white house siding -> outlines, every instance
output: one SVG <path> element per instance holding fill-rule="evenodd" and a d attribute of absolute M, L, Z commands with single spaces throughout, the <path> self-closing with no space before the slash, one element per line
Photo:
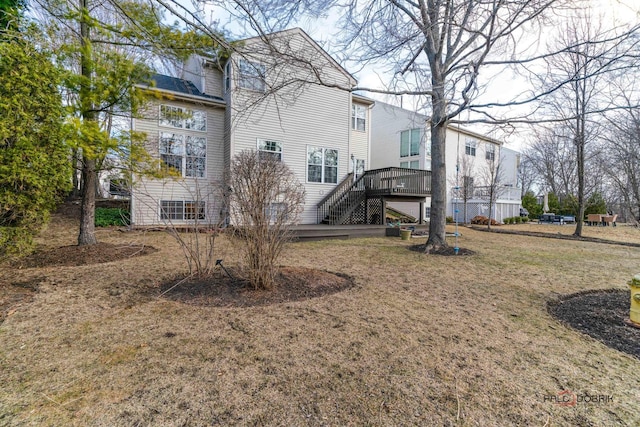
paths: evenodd
<path fill-rule="evenodd" d="M 388 104 L 376 102 L 371 113 L 372 131 L 371 140 L 371 169 L 376 169 L 388 167 L 400 167 L 400 162 L 407 161 L 419 161 L 420 169 L 430 169 L 430 159 L 427 155 L 427 144 L 431 144 L 425 131 L 427 117 L 423 115 Z M 400 157 L 401 132 L 417 128 L 423 129 L 421 136 L 421 143 L 418 156 Z M 420 202 L 394 202 L 390 201 L 386 205 L 417 218 L 424 216 L 424 212 L 420 213 Z"/>
<path fill-rule="evenodd" d="M 160 201 L 164 200 L 179 201 L 204 201 L 206 206 L 206 222 L 218 222 L 222 206 L 219 194 L 219 183 L 223 175 L 223 155 L 224 113 L 223 109 L 200 103 L 193 103 L 166 99 L 168 100 L 154 100 L 148 108 L 147 118 L 135 121 L 135 130 L 147 133 L 147 148 L 152 157 L 159 157 L 159 135 L 162 130 L 180 133 L 180 129 L 159 126 L 158 116 L 160 104 L 170 105 L 195 110 L 202 110 L 207 111 L 207 118 L 206 135 L 207 140 L 206 163 L 206 178 L 190 178 L 156 179 L 140 176 L 135 179 L 132 197 L 132 223 L 139 226 L 154 225 L 161 225 L 165 223 L 160 218 Z M 186 224 L 190 221 L 174 221 L 175 224 Z"/>
<path fill-rule="evenodd" d="M 248 41 L 245 46 L 246 53 L 243 57 L 250 55 L 251 60 L 265 65 L 268 86 L 279 90 L 268 94 L 237 88 L 237 57 L 232 55 L 233 67 L 232 92 L 230 98 L 230 155 L 245 150 L 256 150 L 258 139 L 267 139 L 282 142 L 282 159 L 292 170 L 306 191 L 305 207 L 299 220 L 303 224 L 317 223 L 316 204 L 337 185 L 332 183 L 307 183 L 307 146 L 338 150 L 338 183 L 345 177 L 350 168 L 349 138 L 351 113 L 351 95 L 347 91 L 316 84 L 301 83 L 282 86 L 282 82 L 291 82 L 296 79 L 301 82 L 317 82 L 315 75 L 304 64 L 298 67 L 283 62 L 276 57 L 260 55 L 260 41 Z M 292 30 L 276 41 L 282 50 L 294 52 L 298 57 L 302 54 L 321 71 L 323 82 L 336 83 L 346 88 L 352 84 L 352 79 L 346 75 L 300 33 Z"/>
<path fill-rule="evenodd" d="M 208 95 L 212 96 L 223 97 L 224 96 L 223 89 L 223 75 L 222 71 L 218 68 L 216 64 L 212 63 L 206 63 L 205 68 L 205 88 L 204 92 Z"/>
<path fill-rule="evenodd" d="M 356 129 L 352 129 L 351 118 L 350 119 L 350 145 L 349 162 L 352 154 L 355 159 L 361 159 L 365 161 L 365 170 L 373 169 L 370 166 L 369 152 L 371 120 L 371 110 L 370 105 L 355 101 L 351 101 L 356 105 L 364 107 L 367 113 L 365 124 L 365 130 L 361 131 Z M 353 165 L 349 164 L 348 172 L 353 172 Z"/>
<path fill-rule="evenodd" d="M 457 185 L 462 185 L 464 172 L 462 168 L 464 158 L 472 165 L 470 175 L 474 177 L 474 185 L 479 186 L 486 185 L 485 178 L 487 165 L 486 154 L 487 146 L 494 145 L 496 158 L 501 158 L 504 177 L 503 184 L 508 186 L 497 201 L 493 217 L 499 220 L 519 214 L 520 200 L 513 195 L 517 192 L 517 181 L 518 153 L 503 147 L 499 141 L 456 126 L 451 126 L 447 129 L 445 150 L 447 179 L 447 216 L 454 216 L 455 204 L 453 200 L 453 188 Z M 398 167 L 401 161 L 420 160 L 420 168 L 431 169 L 427 148 L 430 143 L 428 129 L 426 129 L 419 156 L 400 158 L 400 133 L 404 130 L 421 127 L 426 121 L 426 116 L 388 104 L 377 102 L 372 110 L 371 169 L 394 166 Z M 466 220 L 476 215 L 488 215 L 488 204 L 486 200 L 474 199 L 467 204 L 468 213 L 475 213 Z M 389 206 L 416 217 L 419 209 L 418 203 L 399 202 L 390 202 Z M 476 156 L 465 155 L 465 145 L 468 138 L 477 141 Z M 463 216 L 462 207 L 458 207 L 461 221 Z M 427 198 L 425 206 L 429 206 L 431 198 Z M 456 171 L 456 164 L 460 164 L 460 172 Z"/>

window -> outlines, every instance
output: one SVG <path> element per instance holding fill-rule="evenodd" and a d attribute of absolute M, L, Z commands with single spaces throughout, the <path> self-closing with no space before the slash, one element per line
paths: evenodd
<path fill-rule="evenodd" d="M 273 223 L 277 221 L 283 214 L 285 217 L 282 219 L 287 220 L 286 215 L 287 217 L 287 205 L 284 203 L 269 203 L 265 208 L 265 215 L 269 222 Z"/>
<path fill-rule="evenodd" d="M 366 116 L 367 112 L 365 107 L 361 105 L 352 104 L 352 129 L 360 131 L 366 131 Z"/>
<path fill-rule="evenodd" d="M 257 142 L 257 147 L 260 157 L 263 158 L 269 156 L 278 161 L 282 161 L 282 143 L 277 141 L 258 139 Z"/>
<path fill-rule="evenodd" d="M 476 156 L 476 147 L 477 143 L 476 141 L 471 139 L 467 139 L 465 143 L 465 154 L 468 155 L 472 156 Z"/>
<path fill-rule="evenodd" d="M 356 161 L 355 172 L 356 176 L 360 176 L 364 174 L 365 170 L 365 160 L 363 159 L 356 159 Z"/>
<path fill-rule="evenodd" d="M 400 167 L 402 168 L 419 169 L 419 160 L 414 160 L 416 161 L 406 161 L 400 162 Z"/>
<path fill-rule="evenodd" d="M 261 92 L 265 92 L 266 89 L 265 76 L 266 67 L 262 64 L 242 59 L 239 62 L 239 72 L 238 85 L 242 88 L 248 89 Z"/>
<path fill-rule="evenodd" d="M 228 61 L 225 66 L 224 71 L 224 86 L 225 94 L 227 91 L 228 93 L 231 88 L 231 69 L 232 62 Z"/>
<path fill-rule="evenodd" d="M 200 110 L 193 110 L 167 105 L 160 105 L 160 125 L 165 126 L 195 131 L 206 132 L 206 111 Z"/>
<path fill-rule="evenodd" d="M 205 220 L 205 205 L 204 201 L 161 201 L 161 207 L 160 216 L 162 220 Z"/>
<path fill-rule="evenodd" d="M 495 160 L 495 145 L 491 144 L 487 144 L 486 149 L 486 160 L 490 160 L 491 161 Z"/>
<path fill-rule="evenodd" d="M 315 147 L 307 147 L 307 182 L 330 183 L 337 183 L 338 167 L 338 150 Z"/>
<path fill-rule="evenodd" d="M 431 207 L 429 206 L 425 206 L 425 216 L 424 216 L 426 220 L 429 220 L 430 218 L 431 211 Z"/>
<path fill-rule="evenodd" d="M 419 155 L 420 151 L 421 133 L 419 128 L 415 128 L 417 129 L 413 129 L 401 132 L 401 150 L 400 157 L 405 157 Z"/>
<path fill-rule="evenodd" d="M 159 151 L 162 162 L 170 169 L 173 169 L 182 176 L 183 170 L 184 149 L 183 142 L 183 135 L 165 132 L 161 132 L 160 137 L 160 147 Z"/>
<path fill-rule="evenodd" d="M 195 178 L 201 178 L 205 177 L 206 163 L 206 138 L 197 136 L 188 135 L 184 135 L 168 132 L 160 132 L 160 146 L 159 148 L 160 158 L 167 168 L 172 169 L 181 176 Z"/>
<path fill-rule="evenodd" d="M 205 177 L 206 153 L 206 138 L 201 137 L 186 136 L 186 161 L 185 176 L 188 177 L 201 178 Z"/>

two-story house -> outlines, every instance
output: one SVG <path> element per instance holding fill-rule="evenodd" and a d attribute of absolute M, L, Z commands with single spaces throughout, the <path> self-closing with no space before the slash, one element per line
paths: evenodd
<path fill-rule="evenodd" d="M 517 188 L 517 172 L 519 165 L 520 154 L 503 146 L 502 142 L 487 136 L 456 126 L 449 126 L 446 135 L 447 205 L 447 215 L 455 218 L 460 222 L 468 222 L 476 215 L 489 216 L 489 186 L 493 180 L 496 185 L 496 196 L 491 217 L 501 222 L 504 217 L 518 216 L 521 203 L 520 192 Z M 426 116 L 418 113 L 385 103 L 377 102 L 372 110 L 371 120 L 372 124 L 371 168 L 379 168 L 397 166 L 404 168 L 431 170 L 430 141 L 430 134 Z M 430 200 L 427 196 L 422 204 L 415 202 L 390 202 L 390 206 L 417 218 L 429 219 Z M 498 171 L 492 180 L 491 168 Z"/>
<path fill-rule="evenodd" d="M 132 223 L 137 226 L 190 223 L 196 221 L 218 224 L 226 220 L 223 178 L 234 154 L 246 150 L 257 150 L 287 163 L 306 190 L 306 201 L 299 223 L 312 224 L 319 222 L 318 204 L 342 182 L 350 183 L 353 170 L 360 176 L 370 163 L 370 117 L 373 101 L 349 91 L 356 85 L 355 79 L 302 30 L 297 28 L 268 35 L 268 43 L 261 37 L 244 40 L 225 63 L 219 64 L 203 57 L 193 57 L 186 63 L 181 78 L 156 75 L 153 86 L 145 88 L 156 95 L 143 115 L 132 120 L 134 130 L 147 133 L 147 150 L 175 174 L 175 179 L 158 179 L 142 176 L 135 178 L 131 199 Z"/>

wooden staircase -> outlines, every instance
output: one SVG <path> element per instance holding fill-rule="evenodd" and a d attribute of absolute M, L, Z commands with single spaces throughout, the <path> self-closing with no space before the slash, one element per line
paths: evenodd
<path fill-rule="evenodd" d="M 386 168 L 367 171 L 354 181 L 353 174 L 348 174 L 342 182 L 317 205 L 317 223 L 322 224 L 334 225 L 353 224 L 384 224 L 385 216 L 385 204 L 387 200 L 400 199 L 421 199 L 430 195 L 431 181 L 431 171 L 401 168 Z"/>

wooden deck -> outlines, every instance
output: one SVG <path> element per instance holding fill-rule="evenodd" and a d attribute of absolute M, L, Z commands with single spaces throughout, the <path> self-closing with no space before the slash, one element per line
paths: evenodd
<path fill-rule="evenodd" d="M 364 224 L 352 225 L 337 225 L 311 224 L 309 225 L 297 225 L 292 227 L 295 240 L 302 241 L 337 239 L 346 239 L 366 237 L 385 237 L 391 235 L 399 236 L 399 229 L 396 227 L 389 227 L 385 225 L 368 225 Z M 417 224 L 407 224 L 402 226 L 413 227 L 417 231 L 428 231 L 428 224 L 419 225 Z"/>

